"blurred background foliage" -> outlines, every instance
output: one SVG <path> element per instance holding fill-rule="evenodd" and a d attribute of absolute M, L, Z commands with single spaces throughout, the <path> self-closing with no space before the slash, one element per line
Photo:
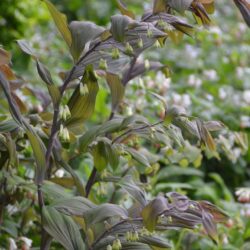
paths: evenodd
<path fill-rule="evenodd" d="M 177 191 L 187 194 L 194 199 L 208 200 L 224 208 L 232 217 L 231 221 L 227 227 L 220 228 L 221 236 L 225 244 L 219 249 L 250 249 L 250 205 L 238 203 L 234 193 L 237 187 L 250 186 L 250 152 L 247 140 L 250 136 L 250 32 L 237 10 L 231 1 L 225 0 L 216 1 L 217 8 L 215 13 L 212 17 L 213 25 L 206 29 L 199 29 L 193 38 L 185 36 L 181 42 L 168 41 L 164 49 L 155 49 L 147 51 L 145 58 L 152 59 L 166 64 L 169 68 L 170 76 L 166 78 L 164 74 L 151 72 L 146 76 L 133 81 L 127 91 L 121 112 L 128 115 L 133 113 L 142 114 L 152 120 L 161 116 L 161 102 L 152 95 L 152 91 L 164 96 L 168 104 L 184 107 L 188 114 L 206 120 L 220 120 L 227 126 L 217 137 L 220 155 L 211 155 L 202 152 L 197 148 L 187 144 L 186 150 L 176 152 L 166 149 L 157 153 L 159 170 L 150 180 L 148 189 L 154 195 L 160 192 Z M 6 49 L 12 51 L 13 65 L 16 72 L 21 74 L 32 88 L 36 89 L 40 81 L 34 72 L 34 63 L 17 48 L 14 40 L 24 38 L 29 41 L 53 73 L 59 74 L 61 71 L 69 69 L 71 62 L 66 53 L 66 46 L 58 34 L 45 6 L 38 0 L 2 0 L 0 4 L 0 44 Z M 101 25 L 108 25 L 111 16 L 118 12 L 115 0 L 106 1 L 98 0 L 52 0 L 58 9 L 66 14 L 69 21 L 76 20 L 89 20 Z M 212 242 L 188 231 L 183 231 L 180 236 L 173 232 L 168 233 L 173 237 L 176 249 L 205 249 L 216 249 Z M 110 95 L 104 83 L 98 94 L 95 112 L 88 125 L 99 123 L 105 120 L 109 113 Z M 71 160 L 71 165 L 86 181 L 92 167 L 88 157 L 79 157 Z M 151 1 L 128 0 L 124 3 L 139 16 L 142 12 L 142 8 L 147 9 Z M 91 197 L 98 203 L 109 199 L 104 197 L 109 188 L 104 183 L 95 186 L 99 193 L 96 197 Z M 31 98 L 30 105 L 39 110 L 41 103 Z M 0 103 L 1 115 L 8 112 L 5 103 Z M 26 154 L 30 154 L 31 148 L 26 148 Z M 30 236 L 36 242 L 36 237 Z M 24 170 L 20 168 L 20 174 Z"/>

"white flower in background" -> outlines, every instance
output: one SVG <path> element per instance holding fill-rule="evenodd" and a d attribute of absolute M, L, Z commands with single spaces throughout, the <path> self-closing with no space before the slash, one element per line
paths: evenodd
<path fill-rule="evenodd" d="M 197 88 L 201 86 L 202 84 L 202 80 L 194 75 L 195 74 L 191 74 L 190 76 L 189 74 L 188 83 L 189 85 L 194 87 L 198 87 Z"/>
<path fill-rule="evenodd" d="M 196 59 L 199 55 L 199 50 L 195 47 L 189 44 L 185 45 L 185 50 L 188 54 L 190 58 Z"/>
<path fill-rule="evenodd" d="M 242 67 L 237 67 L 236 70 L 236 74 L 238 78 L 242 78 L 244 74 L 244 68 Z"/>
<path fill-rule="evenodd" d="M 250 104 L 250 90 L 245 90 L 243 93 L 243 97 L 244 101 L 248 104 Z"/>
<path fill-rule="evenodd" d="M 172 99 L 173 97 L 173 102 L 176 104 L 181 104 L 181 102 L 182 98 L 180 94 L 174 93 L 173 92 Z"/>
<path fill-rule="evenodd" d="M 208 80 L 213 81 L 217 81 L 218 80 L 218 76 L 216 71 L 212 69 L 210 70 L 206 70 L 204 71 L 204 75 Z"/>
<path fill-rule="evenodd" d="M 27 250 L 31 248 L 32 244 L 32 240 L 26 237 L 20 237 L 19 240 L 20 240 L 25 244 L 22 246 L 22 250 L 23 249 Z"/>
<path fill-rule="evenodd" d="M 227 97 L 227 94 L 224 88 L 220 88 L 219 91 L 219 98 L 223 100 Z"/>
<path fill-rule="evenodd" d="M 207 100 L 212 101 L 213 101 L 214 97 L 212 95 L 208 94 L 206 94 L 206 96 Z"/>
<path fill-rule="evenodd" d="M 187 107 L 191 105 L 192 104 L 190 96 L 188 94 L 184 94 L 182 97 L 182 102 L 185 107 Z"/>
<path fill-rule="evenodd" d="M 211 26 L 209 29 L 210 33 L 213 33 L 218 35 L 222 35 L 223 32 L 222 31 L 218 26 Z"/>
<path fill-rule="evenodd" d="M 242 128 L 245 128 L 250 127 L 250 116 L 241 116 L 240 123 Z"/>
<path fill-rule="evenodd" d="M 242 32 L 243 33 L 247 31 L 247 25 L 245 23 L 241 22 L 240 22 L 238 26 L 238 27 L 241 33 Z"/>
<path fill-rule="evenodd" d="M 190 96 L 187 94 L 182 95 L 175 93 L 173 93 L 172 98 L 173 101 L 175 105 L 177 105 L 183 107 L 187 107 L 191 105 L 192 104 Z"/>
<path fill-rule="evenodd" d="M 246 77 L 250 75 L 250 68 L 248 67 L 237 67 L 236 70 L 236 74 L 238 78 L 241 78 Z M 245 52 L 248 53 L 248 52 L 249 51 Z"/>
<path fill-rule="evenodd" d="M 155 79 L 156 82 L 160 84 L 160 86 L 166 89 L 169 89 L 171 81 L 171 78 L 166 78 L 166 76 L 160 71 L 158 72 L 157 73 Z"/>
<path fill-rule="evenodd" d="M 7 211 L 10 215 L 14 214 L 19 211 L 18 207 L 17 207 L 13 205 L 8 204 L 6 208 L 7 208 Z"/>
<path fill-rule="evenodd" d="M 18 248 L 14 239 L 12 238 L 7 239 L 9 240 L 9 250 L 14 250 L 18 249 Z"/>
<path fill-rule="evenodd" d="M 64 175 L 65 171 L 63 169 L 59 169 L 55 172 L 55 176 L 59 178 L 62 178 Z"/>
<path fill-rule="evenodd" d="M 223 63 L 227 63 L 225 64 L 229 63 L 229 58 L 225 56 L 222 58 Z"/>
<path fill-rule="evenodd" d="M 234 148 L 233 150 L 233 154 L 236 159 L 238 159 L 241 155 L 241 149 L 239 148 Z"/>
<path fill-rule="evenodd" d="M 228 238 L 226 234 L 225 233 L 222 237 L 222 241 L 224 245 L 230 244 L 229 243 L 229 242 Z"/>
<path fill-rule="evenodd" d="M 133 110 L 131 106 L 128 106 L 126 109 L 126 114 L 129 116 L 133 115 Z"/>
<path fill-rule="evenodd" d="M 249 203 L 250 201 L 250 188 L 239 188 L 235 193 L 235 194 L 238 198 L 238 201 L 242 203 Z"/>

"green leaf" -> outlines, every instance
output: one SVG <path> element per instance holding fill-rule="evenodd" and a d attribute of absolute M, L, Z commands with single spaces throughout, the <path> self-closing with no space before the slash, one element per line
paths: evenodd
<path fill-rule="evenodd" d="M 168 3 L 170 7 L 182 13 L 183 12 L 188 9 L 193 1 L 194 0 L 168 0 Z"/>
<path fill-rule="evenodd" d="M 39 75 L 44 82 L 49 85 L 53 85 L 54 84 L 50 73 L 48 69 L 38 60 L 36 60 L 37 70 Z"/>
<path fill-rule="evenodd" d="M 205 126 L 203 122 L 199 120 L 196 120 L 197 127 L 200 135 L 201 140 L 205 143 L 209 150 L 214 151 L 216 151 L 216 145 L 211 135 L 208 130 Z"/>
<path fill-rule="evenodd" d="M 108 165 L 108 160 L 109 162 L 108 156 L 106 150 L 106 146 L 104 142 L 102 141 L 100 141 L 92 147 L 92 153 L 94 160 L 94 164 L 96 168 L 99 172 L 103 171 Z"/>
<path fill-rule="evenodd" d="M 87 199 L 83 197 L 74 196 L 76 197 L 68 198 L 64 198 L 57 200 L 50 205 L 58 210 L 58 211 L 67 215 L 83 216 L 89 209 L 97 207 L 92 202 Z"/>
<path fill-rule="evenodd" d="M 115 15 L 111 17 L 111 32 L 115 40 L 119 42 L 123 42 L 125 38 L 125 31 L 128 27 L 129 23 L 132 23 L 133 21 L 132 19 L 127 16 L 119 15 Z"/>
<path fill-rule="evenodd" d="M 68 189 L 66 189 L 61 186 L 54 183 L 50 181 L 46 181 L 45 179 L 43 186 L 42 184 L 42 190 L 44 194 L 45 194 L 47 199 L 51 201 L 57 200 L 65 198 L 69 198 L 71 197 L 71 193 L 66 190 Z"/>
<path fill-rule="evenodd" d="M 84 185 L 81 179 L 78 175 L 71 167 L 71 166 L 62 160 L 58 162 L 64 169 L 70 173 L 73 179 L 78 192 L 83 196 L 87 195 L 86 194 Z"/>
<path fill-rule="evenodd" d="M 147 158 L 142 154 L 136 150 L 132 148 L 126 147 L 123 149 L 128 152 L 132 157 L 132 158 L 140 164 L 141 164 L 146 167 L 150 167 L 150 164 Z"/>
<path fill-rule="evenodd" d="M 127 210 L 115 204 L 110 204 L 106 203 L 108 204 L 102 204 L 94 208 L 89 209 L 84 215 L 84 217 L 88 225 L 95 224 L 99 222 L 103 222 L 110 218 L 115 218 L 126 219 L 128 218 L 128 214 Z"/>
<path fill-rule="evenodd" d="M 71 118 L 67 121 L 65 125 L 73 132 L 75 131 L 77 132 L 78 127 L 82 128 L 83 126 L 83 122 L 91 116 L 94 110 L 96 98 L 97 93 L 99 89 L 96 76 L 91 65 L 85 71 L 82 81 L 77 87 L 75 90 L 68 103 L 68 106 L 70 110 L 71 114 Z M 84 84 L 87 86 L 88 92 L 89 93 L 81 94 L 80 88 L 80 84 Z"/>
<path fill-rule="evenodd" d="M 107 133 L 112 133 L 118 131 L 121 125 L 122 119 L 120 118 L 114 118 L 111 120 L 109 120 L 105 122 L 101 125 L 96 126 L 91 128 L 84 133 L 79 139 L 79 143 L 81 152 L 86 152 L 87 150 L 88 145 L 95 140 L 95 138 L 101 135 L 103 135 Z"/>
<path fill-rule="evenodd" d="M 0 84 L 2 87 L 6 96 L 12 116 L 18 124 L 24 128 L 25 130 L 31 145 L 34 155 L 36 162 L 36 163 L 35 183 L 40 185 L 43 181 L 45 176 L 46 166 L 45 155 L 46 149 L 42 141 L 32 127 L 28 124 L 26 120 L 24 120 L 21 114 L 19 109 L 11 95 L 9 84 L 9 83 L 1 72 L 0 73 Z"/>
<path fill-rule="evenodd" d="M 72 41 L 72 39 L 70 31 L 68 27 L 67 19 L 65 15 L 59 12 L 56 8 L 50 1 L 46 0 L 41 0 L 44 1 L 47 6 L 48 9 L 57 27 L 63 38 L 69 47 L 71 47 Z"/>
<path fill-rule="evenodd" d="M 66 215 L 64 215 L 58 212 L 55 208 L 51 207 L 46 207 L 44 206 L 42 210 L 43 218 L 43 225 L 45 230 L 57 241 L 64 247 L 68 250 L 84 250 L 85 246 L 81 237 L 81 235 L 77 225 L 73 220 L 72 218 Z"/>
<path fill-rule="evenodd" d="M 11 53 L 1 48 L 0 49 L 0 66 L 5 64 L 9 64 L 11 61 Z"/>
<path fill-rule="evenodd" d="M 122 100 L 124 96 L 125 90 L 125 88 L 121 81 L 121 80 L 118 75 L 110 74 L 112 73 L 107 73 L 106 78 L 111 91 L 112 101 L 112 111 L 115 111 Z"/>
<path fill-rule="evenodd" d="M 153 200 L 146 206 L 143 208 L 142 213 L 143 222 L 146 228 L 150 231 L 154 231 L 155 228 L 157 223 L 158 217 L 160 215 L 165 211 L 169 209 L 168 203 L 165 197 L 159 196 Z"/>
<path fill-rule="evenodd" d="M 16 120 L 10 119 L 8 120 L 7 120 L 0 122 L 0 131 L 1 133 L 10 132 L 18 128 L 20 126 L 14 121 Z"/>
<path fill-rule="evenodd" d="M 69 28 L 70 31 L 72 36 L 72 43 L 70 47 L 70 50 L 73 57 L 75 61 L 77 61 L 82 53 L 85 47 L 88 42 L 94 39 L 103 33 L 105 29 L 91 22 L 85 21 L 74 21 L 70 23 Z"/>
<path fill-rule="evenodd" d="M 36 61 L 37 69 L 38 73 L 42 80 L 46 83 L 49 93 L 54 104 L 56 104 L 60 99 L 60 92 L 58 88 L 57 88 L 53 82 L 51 75 L 48 69 L 37 59 Z"/>
<path fill-rule="evenodd" d="M 154 0 L 153 13 L 153 14 L 157 14 L 161 12 L 165 12 L 166 10 L 166 1 L 164 0 Z"/>
<path fill-rule="evenodd" d="M 135 15 L 132 11 L 128 10 L 124 3 L 120 0 L 118 0 L 116 1 L 119 9 L 122 14 L 128 16 L 133 19 L 135 19 Z"/>
<path fill-rule="evenodd" d="M 115 145 L 110 144 L 106 144 L 106 150 L 109 163 L 113 170 L 116 170 L 119 164 L 119 155 L 118 151 L 115 146 Z"/>
<path fill-rule="evenodd" d="M 245 0 L 234 0 L 234 2 L 239 9 L 245 21 L 250 28 L 250 5 L 249 1 Z"/>
<path fill-rule="evenodd" d="M 139 238 L 139 242 L 145 243 L 145 244 L 157 247 L 163 250 L 164 249 L 172 248 L 171 247 L 170 243 L 166 239 L 155 236 L 153 236 L 141 235 Z"/>
<path fill-rule="evenodd" d="M 144 207 L 147 203 L 146 199 L 146 195 L 144 191 L 137 185 L 136 184 L 133 180 L 131 176 L 127 176 L 123 178 L 118 184 L 120 186 L 130 194 L 135 201 L 139 202 L 142 207 Z"/>
<path fill-rule="evenodd" d="M 26 125 L 26 129 L 27 127 L 26 133 L 30 142 L 34 155 L 36 163 L 35 179 L 35 183 L 37 184 L 41 184 L 43 181 L 45 177 L 46 167 L 46 163 L 45 158 L 46 150 L 45 146 L 40 138 L 34 131 L 31 127 Z"/>
<path fill-rule="evenodd" d="M 23 52 L 33 57 L 33 58 L 37 58 L 37 55 L 36 57 L 35 53 L 28 43 L 27 41 L 23 40 L 17 40 L 17 43 Z"/>

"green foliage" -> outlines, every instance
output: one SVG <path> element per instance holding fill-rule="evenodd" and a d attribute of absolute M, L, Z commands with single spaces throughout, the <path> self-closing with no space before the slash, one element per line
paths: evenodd
<path fill-rule="evenodd" d="M 212 169 L 210 164 L 221 164 L 224 172 L 237 162 L 242 163 L 240 172 L 246 173 L 242 165 L 247 164 L 244 154 L 249 158 L 247 131 L 233 132 L 229 128 L 240 129 L 239 121 L 235 121 L 236 125 L 228 124 L 225 117 L 228 112 L 219 101 L 212 104 L 203 99 L 204 95 L 214 91 L 208 73 L 203 75 L 208 79 L 201 88 L 187 87 L 187 83 L 200 85 L 191 73 L 201 74 L 207 68 L 201 63 L 209 59 L 199 51 L 200 58 L 193 61 L 191 56 L 186 59 L 182 49 L 191 45 L 193 54 L 202 47 L 213 52 L 214 56 L 223 55 L 224 51 L 214 52 L 215 42 L 219 39 L 205 31 L 198 32 L 195 39 L 189 37 L 195 33 L 190 13 L 198 24 L 209 25 L 211 21 L 209 16 L 214 10 L 214 1 L 175 1 L 155 0 L 151 10 L 145 12 L 141 18 L 122 2 L 117 1 L 117 7 L 123 15 L 111 16 L 109 29 L 87 21 L 74 21 L 68 24 L 66 17 L 48 0 L 42 2 L 47 8 L 66 46 L 61 47 L 69 52 L 51 54 L 47 67 L 44 63 L 46 56 L 36 46 L 32 47 L 24 40 L 17 41 L 20 49 L 34 60 L 32 66 L 37 76 L 33 72 L 21 78 L 11 67 L 9 52 L 1 49 L 0 62 L 1 107 L 3 112 L 0 118 L 0 248 L 15 248 L 15 243 L 24 248 L 29 248 L 21 236 L 33 239 L 32 246 L 44 249 L 118 249 L 238 249 L 247 246 L 249 239 L 249 224 L 246 220 L 247 211 L 235 202 L 231 192 L 240 183 L 236 168 L 232 174 L 218 175 L 219 169 Z M 249 189 L 239 189 L 236 194 L 241 202 L 250 202 Z M 221 72 L 237 66 L 239 54 L 231 54 L 233 65 L 222 66 Z M 170 67 L 176 72 L 171 79 L 179 84 L 168 90 Z M 227 187 L 227 178 L 234 175 L 236 181 L 231 187 Z M 157 50 L 165 46 L 168 52 L 167 59 Z M 184 95 L 188 96 L 194 105 L 181 102 Z M 62 65 L 65 58 L 66 64 L 62 67 L 52 68 L 57 61 Z M 248 62 L 248 57 L 244 57 L 243 66 Z M 215 206 L 224 207 L 227 213 Z M 249 16 L 244 12 L 245 21 Z M 178 234 L 174 229 L 183 230 Z M 215 205 L 203 199 L 211 200 Z M 210 63 L 215 63 L 211 56 Z M 220 122 L 220 117 L 227 126 Z M 180 15 L 187 17 L 184 21 Z M 244 106 L 243 114 L 248 108 Z"/>

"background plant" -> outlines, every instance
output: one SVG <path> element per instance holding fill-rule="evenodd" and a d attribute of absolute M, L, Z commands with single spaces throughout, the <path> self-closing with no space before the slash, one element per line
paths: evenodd
<path fill-rule="evenodd" d="M 52 136 L 58 129 L 61 143 L 56 139 L 54 144 L 49 132 L 51 124 L 50 99 L 40 91 L 30 88 L 28 84 L 22 85 L 21 91 L 33 106 L 20 111 L 25 114 L 24 119 L 15 105 L 25 108 L 21 100 L 15 95 L 16 105 L 8 92 L 8 83 L 3 79 L 4 88 L 15 120 L 22 127 L 30 141 L 30 147 L 22 132 L 16 133 L 17 126 L 13 120 L 3 123 L 4 132 L 14 131 L 14 141 L 18 147 L 21 173 L 16 173 L 16 169 L 12 169 L 11 176 L 19 177 L 19 182 L 13 178 L 14 194 L 20 198 L 19 185 L 23 188 L 23 195 L 34 193 L 33 184 L 24 185 L 34 174 L 32 169 L 33 161 L 29 159 L 31 147 L 38 158 L 36 180 L 39 188 L 43 178 L 45 161 L 49 170 L 46 175 L 51 176 L 50 182 L 46 181 L 39 192 L 40 206 L 43 207 L 42 192 L 45 196 L 46 208 L 44 208 L 45 226 L 46 231 L 67 248 L 72 248 L 67 242 L 83 247 L 73 236 L 77 235 L 78 229 L 73 226 L 72 231 L 67 232 L 68 225 L 75 225 L 72 220 L 64 214 L 87 218 L 91 217 L 89 211 L 93 212 L 93 204 L 82 198 L 70 198 L 51 205 L 50 201 L 63 196 L 79 194 L 86 196 L 91 190 L 89 198 L 96 204 L 111 202 L 122 204 L 125 197 L 123 191 L 117 188 L 121 186 L 130 193 L 133 188 L 133 195 L 144 209 L 144 225 L 150 230 L 155 227 L 156 218 L 166 210 L 172 212 L 165 216 L 158 226 L 170 227 L 177 224 L 176 209 L 183 222 L 179 226 L 189 227 L 202 222 L 210 236 L 215 238 L 215 228 L 210 226 L 212 205 L 190 201 L 185 196 L 169 193 L 170 209 L 165 198 L 161 197 L 155 199 L 148 197 L 152 202 L 146 205 L 144 195 L 136 187 L 133 182 L 140 180 L 145 183 L 144 186 L 152 195 L 169 188 L 179 191 L 194 186 L 169 183 L 162 186 L 157 177 L 151 178 L 161 168 L 159 176 L 162 177 L 162 171 L 174 163 L 183 167 L 192 164 L 199 166 L 203 154 L 218 156 L 215 150 L 215 144 L 207 129 L 223 128 L 219 122 L 206 123 L 178 107 L 164 104 L 166 99 L 145 89 L 143 78 L 132 80 L 132 86 L 126 87 L 126 93 L 130 89 L 148 98 L 146 104 L 152 101 L 154 105 L 146 106 L 136 102 L 136 98 L 131 95 L 133 102 L 126 100 L 120 104 L 126 84 L 133 73 L 131 69 L 140 74 L 151 69 L 159 69 L 168 74 L 168 70 L 160 63 L 137 57 L 140 52 L 150 45 L 159 46 L 166 35 L 165 31 L 175 41 L 178 33 L 168 27 L 158 27 L 137 23 L 126 17 L 116 16 L 112 20 L 111 30 L 113 37 L 107 32 L 103 36 L 103 29 L 88 23 L 74 23 L 70 26 L 72 35 L 75 26 L 77 30 L 92 27 L 95 32 L 102 33 L 101 39 L 94 39 L 78 64 L 74 77 L 81 77 L 83 70 L 87 64 L 92 64 L 97 74 L 96 75 L 91 66 L 86 68 L 82 83 L 72 83 L 62 99 L 58 91 L 64 92 L 69 79 L 61 74 L 65 84 L 58 90 L 55 83 L 61 80 L 53 76 L 53 80 L 41 60 L 23 40 L 19 42 L 20 47 L 35 60 L 41 78 L 46 83 L 55 108 L 54 117 L 59 116 L 52 125 Z M 100 213 L 108 217 L 96 219 L 94 228 L 82 224 L 83 220 L 73 217 L 82 227 L 89 245 L 95 245 L 92 238 L 102 231 L 100 235 L 107 239 L 103 246 L 115 244 L 118 248 L 117 233 L 123 245 L 133 249 L 143 243 L 167 247 L 167 242 L 161 242 L 147 231 L 141 231 L 142 223 L 137 221 L 138 214 L 110 204 L 106 208 L 100 205 L 92 217 Z M 100 77 L 107 81 L 111 91 L 112 110 L 109 121 L 102 123 L 108 115 L 108 110 L 102 107 L 110 100 L 103 88 L 105 83 Z M 99 92 L 99 111 L 91 120 L 87 117 L 92 113 L 93 103 L 97 89 L 97 79 L 102 88 Z M 8 146 L 3 148 L 3 161 L 9 166 L 17 164 L 15 151 L 10 164 L 8 159 L 9 151 L 5 152 Z M 77 33 L 76 40 L 70 47 L 75 59 L 83 48 L 78 46 L 77 39 L 83 40 Z M 178 22 L 172 17 L 172 21 L 186 32 L 192 32 L 192 28 L 183 22 Z M 242 148 L 242 152 L 246 151 L 245 139 L 240 134 L 234 139 Z M 45 158 L 40 152 L 44 150 L 44 143 L 55 148 L 50 162 L 50 146 Z M 59 28 L 68 44 L 70 44 L 70 34 L 64 26 Z M 61 167 L 69 172 L 72 178 L 66 172 L 62 178 L 56 178 L 57 169 Z M 194 178 L 203 176 L 200 171 L 190 170 L 186 175 Z M 66 242 L 58 230 L 63 224 L 66 231 L 63 235 L 73 239 Z M 202 207 L 200 215 L 197 210 L 190 226 L 190 217 L 195 206 Z M 67 189 L 78 188 L 72 193 L 56 189 L 57 185 L 63 185 Z M 197 148 L 197 141 L 207 145 L 211 152 Z M 13 76 L 8 67 L 4 66 L 3 71 L 10 81 Z M 38 116 L 33 108 L 38 106 L 38 102 L 44 112 Z M 123 223 L 121 228 L 113 228 L 117 231 L 108 230 L 118 221 Z M 122 180 L 117 176 L 134 175 L 132 183 L 131 178 Z M 130 116 L 133 109 L 144 116 Z M 3 177 L 3 184 L 11 179 L 7 173 Z M 51 12 L 62 18 L 48 2 Z M 135 221 L 127 223 L 126 218 L 127 214 Z M 84 119 L 86 128 L 84 135 L 81 126 Z M 131 199 L 125 202 L 126 208 L 131 207 Z M 219 185 L 223 185 L 223 181 L 214 176 Z M 148 220 L 148 213 L 155 216 L 152 220 Z M 159 183 L 157 191 L 149 191 Z M 222 220 L 212 212 L 213 217 L 218 221 Z M 129 29 L 123 38 L 123 31 L 127 29 L 129 22 Z M 150 242 L 145 242 L 144 235 L 150 238 Z M 157 77 L 165 80 L 160 72 Z M 29 201 L 25 206 L 30 211 Z M 230 196 L 225 188 L 225 195 Z M 16 79 L 13 84 L 21 82 Z M 5 133 L 4 146 L 7 141 Z M 92 127 L 98 123 L 103 125 Z M 44 240 L 47 236 L 43 231 Z M 62 102 L 59 108 L 59 98 Z M 113 115 L 117 110 L 119 115 Z M 10 192 L 4 195 L 10 197 Z M 218 147 L 222 142 L 218 140 Z M 155 203 L 159 209 L 155 210 Z M 5 58 L 9 55 L 4 52 Z M 34 129 L 29 123 L 35 125 Z M 179 128 L 183 131 L 184 138 Z M 73 205 L 72 211 L 68 210 Z"/>

